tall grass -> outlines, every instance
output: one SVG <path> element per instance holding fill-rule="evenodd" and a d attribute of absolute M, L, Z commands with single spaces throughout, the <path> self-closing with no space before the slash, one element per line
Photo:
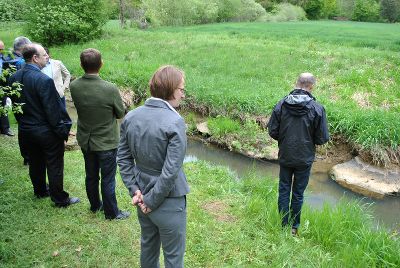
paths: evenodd
<path fill-rule="evenodd" d="M 205 162 L 186 163 L 184 167 L 192 192 L 187 196 L 188 207 L 187 246 L 185 261 L 185 267 L 399 267 L 400 241 L 381 229 L 372 229 L 367 210 L 355 203 L 342 203 L 334 208 L 325 205 L 322 211 L 312 210 L 305 204 L 299 238 L 293 238 L 288 230 L 281 229 L 279 216 L 277 212 L 277 183 L 267 178 L 257 178 L 250 174 L 245 181 L 238 181 L 236 175 L 223 167 L 213 166 Z M 81 203 L 64 209 L 53 207 L 49 199 L 36 199 L 33 194 L 27 168 L 22 165 L 22 160 L 18 153 L 17 137 L 10 138 L 3 135 L 0 138 L 0 160 L 2 164 L 0 171 L 0 267 L 139 267 L 139 255 L 140 227 L 130 202 L 129 196 L 118 174 L 116 193 L 120 209 L 133 211 L 131 218 L 123 221 L 107 221 L 101 213 L 94 214 L 90 212 L 84 184 L 84 162 L 80 151 L 65 152 L 65 188 L 70 194 L 81 198 Z"/>

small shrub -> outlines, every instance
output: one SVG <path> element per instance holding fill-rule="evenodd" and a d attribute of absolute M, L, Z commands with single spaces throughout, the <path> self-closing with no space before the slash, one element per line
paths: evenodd
<path fill-rule="evenodd" d="M 374 22 L 379 20 L 379 4 L 373 0 L 356 0 L 352 16 L 352 20 L 357 21 Z"/>
<path fill-rule="evenodd" d="M 82 0 L 78 1 L 68 0 L 32 0 L 33 6 L 27 17 L 28 22 L 25 29 L 28 35 L 34 40 L 42 43 L 48 46 L 50 45 L 66 43 L 73 43 L 90 40 L 100 35 L 102 28 L 106 21 L 106 16 L 102 8 L 102 1 L 90 0 Z"/>
<path fill-rule="evenodd" d="M 306 14 L 304 10 L 301 7 L 297 6 L 287 3 L 281 3 L 276 6 L 274 12 L 272 13 L 268 13 L 268 15 L 266 18 L 267 21 L 272 21 L 276 22 L 285 21 L 299 21 L 306 20 Z"/>

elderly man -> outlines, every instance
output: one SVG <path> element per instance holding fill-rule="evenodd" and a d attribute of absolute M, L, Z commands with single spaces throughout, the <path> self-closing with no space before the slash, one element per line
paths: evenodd
<path fill-rule="evenodd" d="M 303 194 L 308 184 L 311 167 L 315 157 L 315 145 L 321 145 L 325 143 L 329 140 L 329 136 L 325 110 L 323 106 L 316 102 L 311 93 L 314 87 L 316 81 L 314 77 L 311 73 L 302 73 L 298 78 L 295 89 L 287 96 L 277 103 L 273 111 L 268 125 L 269 135 L 274 139 L 278 141 L 280 170 L 279 177 L 279 186 L 278 209 L 282 216 L 282 226 L 286 226 L 292 223 L 292 235 L 296 235 L 300 224 L 301 209 L 303 202 Z"/>
<path fill-rule="evenodd" d="M 70 85 L 71 95 L 78 113 L 78 119 L 77 140 L 84 156 L 86 176 L 85 182 L 87 195 L 90 203 L 90 211 L 95 212 L 100 210 L 104 210 L 105 218 L 110 220 L 114 219 L 118 220 L 128 218 L 131 213 L 124 211 L 119 211 L 115 191 L 115 178 L 117 165 L 116 160 L 117 148 L 119 141 L 119 132 L 117 119 L 124 117 L 125 111 L 118 89 L 115 85 L 101 79 L 99 75 L 99 72 L 103 64 L 100 51 L 92 48 L 84 50 L 80 56 L 81 66 L 85 72 L 83 76 L 73 81 Z M 99 173 L 101 173 L 101 201 L 99 193 L 99 185 L 100 177 Z"/>
<path fill-rule="evenodd" d="M 25 144 L 27 153 L 30 160 L 29 173 L 33 186 L 34 194 L 39 198 L 50 196 L 55 205 L 59 207 L 64 207 L 80 202 L 79 198 L 71 197 L 63 188 L 64 152 L 64 141 L 68 140 L 68 135 L 71 125 L 71 120 L 62 105 L 53 80 L 40 71 L 46 64 L 48 60 L 48 56 L 43 47 L 38 44 L 32 43 L 24 46 L 22 54 L 26 63 L 23 68 L 16 72 L 10 79 L 10 86 L 15 82 L 19 82 L 23 85 L 21 95 L 18 102 L 25 103 L 22 107 L 23 113 L 16 115 L 19 126 L 19 133 L 21 141 Z M 47 188 L 46 181 L 46 169 L 49 183 Z"/>

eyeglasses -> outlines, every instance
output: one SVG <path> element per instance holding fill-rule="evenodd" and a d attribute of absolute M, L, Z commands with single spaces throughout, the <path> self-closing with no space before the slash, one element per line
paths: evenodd
<path fill-rule="evenodd" d="M 185 88 L 176 88 L 178 89 L 182 92 L 180 93 L 184 93 L 185 92 Z"/>

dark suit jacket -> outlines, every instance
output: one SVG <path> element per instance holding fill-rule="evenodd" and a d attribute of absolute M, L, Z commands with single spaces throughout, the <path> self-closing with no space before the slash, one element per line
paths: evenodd
<path fill-rule="evenodd" d="M 43 73 L 41 72 L 39 67 L 33 64 L 26 64 L 23 68 L 19 70 L 10 78 L 9 83 L 11 86 L 15 81 L 23 84 L 20 98 L 14 98 L 14 102 L 20 103 L 24 103 L 22 107 L 23 114 L 16 114 L 16 118 L 18 122 L 20 131 L 40 132 L 51 131 L 64 140 L 68 140 L 68 134 L 71 127 L 71 120 L 65 109 L 63 107 L 53 80 Z"/>

